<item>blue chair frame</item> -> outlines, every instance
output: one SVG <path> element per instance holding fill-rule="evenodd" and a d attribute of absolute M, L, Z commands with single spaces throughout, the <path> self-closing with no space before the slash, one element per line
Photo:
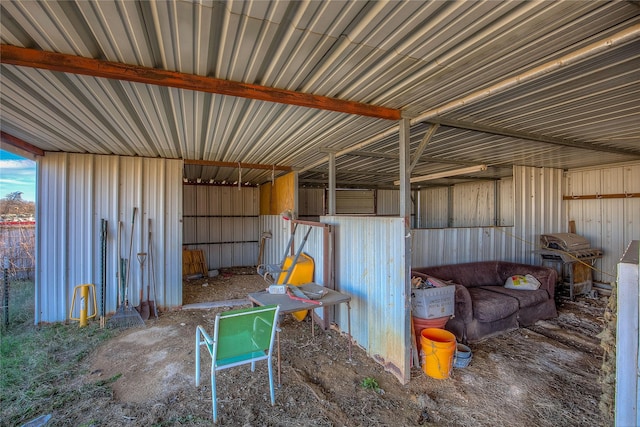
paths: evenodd
<path fill-rule="evenodd" d="M 251 364 L 251 371 L 255 371 L 255 361 L 267 360 L 268 369 L 271 404 L 275 406 L 275 395 L 273 381 L 272 357 L 274 340 L 277 331 L 278 315 L 280 309 L 279 305 L 269 305 L 229 311 L 218 314 L 215 319 L 214 337 L 209 336 L 203 327 L 198 325 L 196 329 L 196 350 L 195 383 L 198 387 L 200 383 L 200 348 L 204 345 L 212 358 L 211 367 L 211 385 L 213 422 L 217 423 L 216 371 L 246 364 Z"/>

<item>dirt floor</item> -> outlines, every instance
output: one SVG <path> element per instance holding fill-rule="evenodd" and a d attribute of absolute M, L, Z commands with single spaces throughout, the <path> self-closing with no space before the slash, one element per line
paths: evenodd
<path fill-rule="evenodd" d="M 559 301 L 560 317 L 471 345 L 473 359 L 468 367 L 454 370 L 452 378 L 439 380 L 428 377 L 418 368 L 412 369 L 410 384 L 402 385 L 357 346 L 353 346 L 353 359 L 349 361 L 347 355 L 347 338 L 334 330 L 318 331 L 313 339 L 309 321 L 297 322 L 290 316 L 283 317 L 281 338 L 282 386 L 276 389 L 276 405 L 270 406 L 266 364 L 259 364 L 252 375 L 248 366 L 225 370 L 218 373 L 219 424 L 238 426 L 554 426 L 600 426 L 609 425 L 598 410 L 601 388 L 598 380 L 602 362 L 602 353 L 596 335 L 602 327 L 602 317 L 607 298 L 580 298 L 575 302 Z M 208 425 L 212 423 L 208 356 L 203 357 L 201 386 L 194 385 L 194 346 L 196 325 L 200 324 L 212 330 L 216 312 L 230 309 L 230 304 L 215 308 L 169 312 L 148 321 L 144 328 L 126 329 L 94 352 L 87 375 L 81 381 L 90 382 L 118 378 L 112 384 L 113 396 L 97 397 L 87 402 L 81 419 L 69 420 L 72 425 Z M 218 277 L 185 281 L 184 305 L 198 302 L 243 299 L 247 294 L 265 287 L 265 282 L 250 269 L 223 270 Z M 378 391 L 361 387 L 364 379 L 374 379 L 380 387 Z"/>

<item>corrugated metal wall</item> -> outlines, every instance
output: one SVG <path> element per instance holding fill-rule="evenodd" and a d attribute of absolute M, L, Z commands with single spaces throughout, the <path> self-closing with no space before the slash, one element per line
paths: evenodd
<path fill-rule="evenodd" d="M 409 350 L 406 345 L 410 337 L 408 285 L 409 281 L 405 274 L 405 227 L 403 218 L 357 217 L 328 216 L 321 218 L 322 222 L 335 225 L 336 243 L 336 289 L 351 296 L 351 327 L 353 339 L 366 350 L 368 354 L 403 381 L 403 377 L 409 373 Z M 343 331 L 347 328 L 347 308 L 341 305 L 339 309 L 338 324 Z"/>
<path fill-rule="evenodd" d="M 415 194 L 418 201 L 416 227 L 421 228 L 465 227 L 508 226 L 514 224 L 513 195 L 513 178 L 506 178 L 501 180 L 491 181 L 478 181 L 458 184 L 446 187 L 436 187 L 420 189 Z"/>
<path fill-rule="evenodd" d="M 259 218 L 259 189 L 255 187 L 238 187 L 205 185 L 184 185 L 184 234 L 183 243 L 186 249 L 200 249 L 204 252 L 209 269 L 243 266 L 253 266 L 257 264 L 259 236 L 258 228 Z"/>
<path fill-rule="evenodd" d="M 319 217 L 325 214 L 324 203 L 325 188 L 299 188 L 298 193 L 299 200 L 298 204 L 299 210 L 299 218 L 312 221 L 318 221 Z"/>
<path fill-rule="evenodd" d="M 175 261 L 181 259 L 182 229 L 182 161 L 128 157 L 48 153 L 39 159 L 38 176 L 39 199 L 37 207 L 36 254 L 38 261 L 36 276 L 36 323 L 62 321 L 68 317 L 74 286 L 90 282 L 96 285 L 98 302 L 101 298 L 101 246 L 100 231 L 101 219 L 108 220 L 106 298 L 107 312 L 114 312 L 117 306 L 117 268 L 119 257 L 130 259 L 130 300 L 136 306 L 139 300 L 140 283 L 140 264 L 135 254 L 149 251 L 149 230 L 153 247 L 155 277 L 157 281 L 155 300 L 160 309 L 181 306 L 182 298 L 181 263 Z M 134 206 L 138 209 L 133 229 L 133 241 L 131 230 Z M 118 221 L 122 221 L 121 232 L 122 238 L 118 247 Z M 146 270 L 143 280 L 148 283 L 149 274 Z"/>
<path fill-rule="evenodd" d="M 421 267 L 479 261 L 498 260 L 515 260 L 513 255 L 516 240 L 513 235 L 513 227 L 470 227 L 466 228 L 414 229 L 412 229 L 412 267 Z"/>
<path fill-rule="evenodd" d="M 417 211 L 417 218 L 415 226 L 419 228 L 443 228 L 448 226 L 449 220 L 449 204 L 448 200 L 449 194 L 449 187 L 436 187 L 434 188 L 425 188 L 417 191 L 418 206 Z"/>
<path fill-rule="evenodd" d="M 595 263 L 596 269 L 593 273 L 594 280 L 608 282 L 615 281 L 617 265 L 630 241 L 640 239 L 640 198 L 604 198 L 589 200 L 565 200 L 567 219 L 575 221 L 577 234 L 587 238 L 593 247 L 603 249 L 604 257 Z M 564 195 L 571 196 L 640 193 L 640 162 L 604 167 L 572 170 L 567 172 L 564 189 Z"/>
<path fill-rule="evenodd" d="M 375 215 L 375 190 L 360 190 L 338 189 L 336 191 L 336 213 L 350 215 L 360 214 Z"/>
<path fill-rule="evenodd" d="M 427 266 L 497 259 L 539 265 L 542 261 L 532 252 L 537 248 L 540 234 L 566 231 L 561 192 L 563 180 L 562 170 L 545 168 L 515 167 L 513 180 L 508 179 L 497 182 L 495 190 L 498 199 L 499 223 L 513 223 L 513 226 L 428 229 L 412 229 L 412 266 Z M 420 222 L 429 224 L 429 215 L 433 215 L 443 221 L 445 216 L 441 212 L 447 199 L 444 188 L 420 190 L 420 205 L 418 210 L 421 214 Z M 468 213 L 460 216 L 470 218 L 477 209 L 478 204 L 474 202 L 477 186 L 461 186 L 470 190 L 468 198 L 459 195 L 454 198 L 454 211 L 461 210 Z M 492 198 L 491 191 L 485 189 L 484 194 Z"/>
<path fill-rule="evenodd" d="M 399 216 L 400 212 L 400 194 L 399 190 L 385 189 L 378 189 L 376 193 L 377 201 L 377 215 L 384 216 Z"/>
<path fill-rule="evenodd" d="M 502 226 L 514 226 L 514 189 L 513 178 L 509 177 L 497 181 L 497 186 L 498 208 L 498 223 L 495 225 Z"/>
<path fill-rule="evenodd" d="M 399 204 L 399 190 L 389 189 L 379 189 L 377 190 L 338 190 L 336 196 L 336 201 L 338 212 L 354 214 L 361 213 L 374 214 L 373 209 L 375 204 L 375 214 L 382 216 L 398 216 L 400 211 Z M 321 188 L 299 188 L 299 200 L 300 218 L 304 219 L 317 221 L 319 217 L 325 214 L 324 205 L 325 190 Z"/>
<path fill-rule="evenodd" d="M 514 182 L 514 198 L 515 218 L 513 230 L 514 248 L 513 260 L 529 264 L 541 265 L 541 258 L 532 252 L 539 247 L 539 235 L 544 234 L 566 232 L 568 229 L 562 197 L 563 179 L 563 171 L 559 169 L 515 166 L 513 170 Z"/>
<path fill-rule="evenodd" d="M 452 193 L 453 213 L 452 227 L 484 227 L 494 225 L 495 217 L 496 198 L 495 183 L 492 181 L 477 181 L 468 183 L 458 184 L 451 187 Z"/>

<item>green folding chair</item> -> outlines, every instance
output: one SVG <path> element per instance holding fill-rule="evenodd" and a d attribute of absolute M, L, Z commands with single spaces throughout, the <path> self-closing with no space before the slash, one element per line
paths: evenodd
<path fill-rule="evenodd" d="M 276 305 L 268 305 L 219 313 L 215 319 L 215 325 L 213 338 L 209 336 L 203 327 L 198 325 L 196 331 L 196 363 L 195 382 L 197 387 L 200 382 L 200 346 L 205 346 L 212 358 L 211 371 L 211 385 L 213 421 L 217 423 L 216 371 L 250 363 L 252 373 L 255 369 L 255 362 L 267 359 L 271 404 L 275 406 L 275 397 L 273 381 L 272 352 L 280 307 Z"/>

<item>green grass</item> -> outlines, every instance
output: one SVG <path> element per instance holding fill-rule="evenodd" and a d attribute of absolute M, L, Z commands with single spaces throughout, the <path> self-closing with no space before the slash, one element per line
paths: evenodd
<path fill-rule="evenodd" d="M 363 379 L 361 383 L 361 387 L 365 389 L 369 389 L 373 390 L 377 392 L 379 389 L 379 385 L 376 379 L 371 377 L 367 377 Z"/>
<path fill-rule="evenodd" d="M 109 338 L 114 333 L 107 329 L 100 329 L 97 321 L 91 321 L 87 327 L 79 328 L 75 321 L 68 325 L 60 323 L 38 326 L 33 325 L 33 317 L 34 283 L 29 281 L 10 282 L 9 325 L 5 328 L 3 320 L 0 342 L 0 407 L 2 411 L 0 425 L 19 425 L 41 415 L 63 411 L 75 403 L 83 401 L 88 396 L 111 396 L 109 384 L 117 378 L 90 384 L 83 384 L 78 380 L 80 375 L 85 374 L 85 358 L 99 343 Z"/>

